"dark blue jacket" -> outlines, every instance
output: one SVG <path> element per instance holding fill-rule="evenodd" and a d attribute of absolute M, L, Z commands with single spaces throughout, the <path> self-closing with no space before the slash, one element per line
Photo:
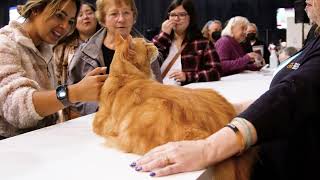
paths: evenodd
<path fill-rule="evenodd" d="M 254 179 L 314 179 L 310 177 L 318 177 L 318 171 L 320 156 L 320 130 L 319 132 L 320 122 L 319 114 L 320 108 L 320 39 L 318 37 L 306 45 L 303 49 L 301 54 L 284 68 L 274 77 L 269 90 L 264 94 L 243 112 L 239 116 L 248 120 L 253 124 L 257 131 L 258 139 L 258 144 L 261 145 L 260 161 L 259 162 L 261 168 L 257 171 L 257 175 Z"/>

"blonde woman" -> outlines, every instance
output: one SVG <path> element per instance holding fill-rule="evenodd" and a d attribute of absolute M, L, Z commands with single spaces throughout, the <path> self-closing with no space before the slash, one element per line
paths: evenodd
<path fill-rule="evenodd" d="M 81 101 L 97 101 L 100 89 L 107 75 L 98 75 L 105 72 L 105 68 L 98 68 L 89 73 L 83 80 L 76 84 L 69 86 L 58 86 L 56 89 L 56 83 L 53 70 L 52 53 L 52 45 L 56 44 L 60 39 L 73 32 L 76 22 L 76 17 L 80 7 L 80 2 L 77 0 L 57 0 L 53 1 L 43 0 L 28 0 L 25 5 L 20 7 L 21 16 L 25 18 L 25 22 L 21 23 L 14 21 L 0 30 L 0 139 L 10 137 L 39 128 L 54 124 L 56 120 L 54 113 L 73 103 Z"/>
<path fill-rule="evenodd" d="M 215 44 L 216 49 L 221 61 L 222 71 L 222 75 L 224 76 L 239 73 L 245 70 L 259 70 L 262 66 L 255 62 L 263 59 L 260 55 L 254 52 L 249 53 L 245 53 L 245 52 L 240 44 L 242 42 L 246 39 L 246 33 L 249 22 L 245 17 L 238 16 L 231 18 L 228 22 L 227 26 L 222 30 L 222 36 Z"/>
<path fill-rule="evenodd" d="M 109 72 L 110 66 L 115 50 L 115 35 L 118 31 L 124 38 L 131 34 L 133 37 L 143 36 L 133 29 L 135 23 L 138 15 L 138 12 L 134 0 L 97 0 L 97 6 L 96 17 L 103 28 L 98 31 L 95 35 L 91 37 L 89 41 L 84 44 L 75 54 L 68 68 L 68 84 L 73 84 L 82 80 L 89 71 L 97 67 L 107 67 L 107 75 Z M 96 112 L 98 108 L 98 103 L 94 102 L 88 103 L 78 103 L 71 107 L 72 111 L 77 113 L 81 116 Z M 157 61 L 153 61 L 151 66 L 157 80 L 162 81 L 159 77 L 160 69 Z"/>

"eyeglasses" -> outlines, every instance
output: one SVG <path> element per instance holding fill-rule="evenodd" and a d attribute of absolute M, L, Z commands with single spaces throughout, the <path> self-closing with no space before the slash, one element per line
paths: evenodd
<path fill-rule="evenodd" d="M 111 19 L 117 19 L 121 16 L 126 19 L 132 16 L 133 16 L 133 12 L 130 10 L 126 10 L 128 11 L 119 12 L 121 11 L 116 11 L 108 13 L 107 16 L 108 17 Z"/>
<path fill-rule="evenodd" d="M 171 19 L 179 17 L 177 18 L 181 19 L 185 19 L 186 17 L 187 15 L 188 17 L 188 13 L 184 12 L 176 13 L 170 12 L 172 13 L 168 13 L 169 17 L 169 18 L 173 18 Z"/>

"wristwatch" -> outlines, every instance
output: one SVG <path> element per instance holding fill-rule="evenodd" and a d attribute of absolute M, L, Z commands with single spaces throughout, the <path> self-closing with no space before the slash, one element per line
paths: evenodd
<path fill-rule="evenodd" d="M 56 89 L 56 96 L 59 101 L 66 107 L 66 106 L 70 106 L 72 104 L 69 100 L 68 95 L 68 89 L 67 85 L 59 85 Z"/>

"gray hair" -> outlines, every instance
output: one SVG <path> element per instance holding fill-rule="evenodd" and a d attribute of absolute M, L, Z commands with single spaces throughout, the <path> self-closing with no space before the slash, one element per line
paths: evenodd
<path fill-rule="evenodd" d="M 244 25 L 248 26 L 249 22 L 250 23 L 247 18 L 240 16 L 236 16 L 232 18 L 228 21 L 228 22 L 226 26 L 222 31 L 221 35 L 223 36 L 227 36 L 234 37 L 234 36 L 232 32 L 232 28 L 237 25 Z"/>
<path fill-rule="evenodd" d="M 251 23 L 250 23 L 247 25 L 253 27 L 257 30 L 255 31 L 258 31 L 258 29 L 256 25 L 257 24 Z"/>
<path fill-rule="evenodd" d="M 211 36 L 210 38 L 211 35 L 209 33 L 209 26 L 214 23 L 217 24 L 219 24 L 222 28 L 222 22 L 218 20 L 209 20 L 203 27 L 201 31 L 204 37 L 209 38 L 210 40 Z"/>
<path fill-rule="evenodd" d="M 259 35 L 258 28 L 255 23 L 250 23 L 249 22 L 248 27 L 250 26 L 253 27 L 256 31 L 256 37 L 260 36 Z"/>

